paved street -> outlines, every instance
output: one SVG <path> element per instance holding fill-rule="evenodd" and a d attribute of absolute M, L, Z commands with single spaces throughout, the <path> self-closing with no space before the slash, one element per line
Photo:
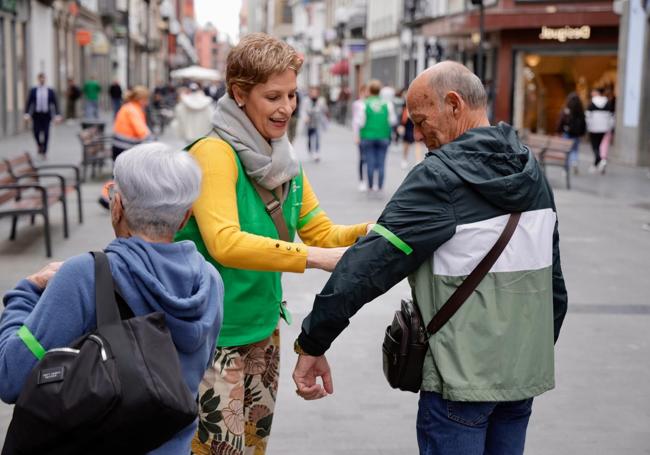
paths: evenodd
<path fill-rule="evenodd" d="M 650 310 L 648 274 L 650 267 L 650 233 L 641 227 L 650 221 L 650 180 L 645 169 L 610 166 L 606 176 L 586 174 L 590 154 L 584 149 L 581 164 L 583 172 L 574 179 L 574 190 L 565 191 L 560 169 L 549 169 L 559 213 L 563 267 L 570 297 L 569 310 L 557 348 L 556 389 L 536 399 L 529 432 L 526 454 L 546 455 L 650 454 Z M 325 284 L 327 273 L 311 270 L 303 275 L 285 274 L 285 295 L 294 314 L 294 326 L 283 326 L 283 355 L 281 384 L 269 455 L 323 455 L 416 454 L 415 425 L 417 395 L 390 390 L 381 373 L 380 345 L 384 330 L 409 287 L 403 282 L 362 310 L 332 348 L 328 356 L 334 375 L 335 395 L 316 402 L 305 402 L 296 397 L 290 375 L 295 359 L 291 346 L 316 292 Z M 350 223 L 376 219 L 386 201 L 357 192 L 356 155 L 349 130 L 333 125 L 323 138 L 322 161 L 317 164 L 307 160 L 303 136 L 295 143 L 321 204 L 335 222 Z M 113 238 L 108 215 L 96 202 L 102 181 L 87 183 L 83 189 L 85 224 L 79 225 L 74 214 L 75 199 L 70 197 L 70 239 L 63 240 L 58 206 L 52 209 L 54 259 L 61 260 L 74 254 L 102 247 Z M 18 239 L 10 243 L 8 220 L 0 220 L 0 290 L 11 288 L 17 280 L 46 264 L 40 220 L 32 228 L 24 218 L 19 224 Z M 52 131 L 51 162 L 80 162 L 77 125 L 62 125 Z M 399 167 L 400 155 L 395 148 L 388 156 L 387 196 L 394 191 L 405 174 Z M 34 147 L 30 135 L 24 135 L 0 141 L 0 158 Z M 11 407 L 0 404 L 0 444 L 11 414 Z"/>

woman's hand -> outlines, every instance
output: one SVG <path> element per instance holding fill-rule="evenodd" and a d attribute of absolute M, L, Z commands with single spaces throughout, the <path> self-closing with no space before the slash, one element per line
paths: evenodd
<path fill-rule="evenodd" d="M 366 231 L 366 235 L 367 235 L 371 232 L 375 225 L 375 223 L 369 223 L 367 226 Z"/>
<path fill-rule="evenodd" d="M 347 247 L 329 248 L 309 247 L 307 251 L 307 268 L 315 268 L 331 272 L 333 271 L 340 259 L 347 249 Z"/>
<path fill-rule="evenodd" d="M 39 271 L 27 277 L 28 282 L 29 281 L 41 289 L 45 289 L 49 281 L 59 269 L 64 262 L 51 262 Z"/>

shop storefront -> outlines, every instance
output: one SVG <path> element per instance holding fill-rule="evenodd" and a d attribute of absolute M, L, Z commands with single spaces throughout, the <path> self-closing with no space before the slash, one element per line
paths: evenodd
<path fill-rule="evenodd" d="M 513 74 L 510 90 L 512 107 L 510 116 L 515 127 L 535 132 L 554 133 L 557 127 L 560 113 L 567 97 L 572 92 L 577 92 L 585 107 L 589 104 L 591 91 L 596 88 L 602 88 L 611 99 L 618 93 L 618 82 L 617 78 L 618 64 L 617 48 L 618 44 L 618 27 L 592 27 L 584 25 L 572 27 L 568 26 L 555 28 L 543 27 L 535 31 L 536 36 L 531 36 L 531 31 L 527 32 L 529 40 L 521 40 L 521 34 L 517 34 L 518 40 L 511 50 Z M 508 40 L 508 32 L 501 39 Z M 501 114 L 505 110 L 501 104 Z"/>
<path fill-rule="evenodd" d="M 613 98 L 618 92 L 618 26 L 591 26 L 584 23 L 559 27 L 543 26 L 524 30 L 502 30 L 499 37 L 499 46 L 497 59 L 495 97 L 495 119 L 510 122 L 517 128 L 540 132 L 551 133 L 556 131 L 559 115 L 569 93 L 576 91 L 586 107 L 590 99 L 590 92 L 595 88 L 602 88 Z"/>

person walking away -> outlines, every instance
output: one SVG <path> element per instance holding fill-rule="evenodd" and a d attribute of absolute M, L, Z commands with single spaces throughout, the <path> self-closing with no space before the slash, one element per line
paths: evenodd
<path fill-rule="evenodd" d="M 83 94 L 85 98 L 84 113 L 84 117 L 90 119 L 99 119 L 99 96 L 101 92 L 101 86 L 94 75 L 83 84 Z"/>
<path fill-rule="evenodd" d="M 320 132 L 326 123 L 326 116 L 328 112 L 327 105 L 324 98 L 320 96 L 320 89 L 317 87 L 310 87 L 309 92 L 309 97 L 306 101 L 306 121 L 308 141 L 308 152 L 315 162 L 320 162 Z"/>
<path fill-rule="evenodd" d="M 147 124 L 145 110 L 149 100 L 149 90 L 143 86 L 136 86 L 131 90 L 127 91 L 125 97 L 125 102 L 121 107 L 114 121 L 113 129 L 112 148 L 112 156 L 114 163 L 119 155 L 125 151 L 143 142 L 153 140 L 153 136 Z M 112 180 L 105 183 L 98 201 L 102 207 L 109 209 L 109 189 L 112 183 Z"/>
<path fill-rule="evenodd" d="M 213 99 L 205 94 L 195 82 L 189 85 L 189 93 L 181 95 L 179 101 L 174 110 L 174 128 L 178 137 L 187 143 L 192 142 L 201 137 L 209 134 L 212 128 L 211 119 L 213 112 Z"/>
<path fill-rule="evenodd" d="M 609 149 L 614 138 L 616 118 L 616 97 L 613 84 L 610 84 L 605 87 L 604 95 L 608 98 L 608 109 L 612 114 L 612 127 L 605 135 L 600 145 L 600 152 L 601 162 L 599 165 L 600 174 L 605 174 Z"/>
<path fill-rule="evenodd" d="M 116 237 L 105 249 L 115 284 L 129 309 L 138 317 L 158 311 L 163 313 L 179 359 L 184 381 L 193 395 L 197 394 L 200 381 L 212 357 L 215 340 L 219 335 L 223 313 L 224 285 L 219 273 L 205 261 L 192 242 L 172 243 L 174 233 L 187 221 L 192 203 L 200 193 L 201 173 L 195 161 L 184 152 L 170 150 L 162 143 L 140 145 L 121 155 L 114 165 L 115 182 L 111 188 L 111 223 Z M 72 342 L 96 327 L 95 268 L 93 256 L 87 252 L 64 261 L 52 263 L 24 279 L 4 295 L 3 301 L 5 308 L 0 319 L 0 398 L 9 404 L 16 401 L 30 372 L 37 363 L 37 348 L 47 350 L 69 346 Z M 176 455 L 189 453 L 191 439 L 198 423 L 193 422 L 148 455 Z"/>
<path fill-rule="evenodd" d="M 364 101 L 365 108 L 359 122 L 360 126 L 360 142 L 366 161 L 368 190 L 379 194 L 383 189 L 386 154 L 390 145 L 392 126 L 396 124 L 396 118 L 392 102 L 388 102 L 379 96 L 381 89 L 381 82 L 377 80 L 371 80 L 368 85 L 369 96 Z M 375 186 L 375 173 L 377 178 Z"/>
<path fill-rule="evenodd" d="M 109 89 L 109 93 L 114 117 L 116 117 L 119 110 L 122 104 L 123 95 L 121 86 L 117 80 L 114 80 L 112 84 L 110 85 Z"/>
<path fill-rule="evenodd" d="M 403 132 L 403 152 L 401 164 L 402 170 L 407 170 L 409 167 L 409 151 L 411 146 L 414 145 L 414 151 L 416 163 L 422 162 L 422 152 L 420 146 L 420 142 L 417 142 L 414 137 L 414 125 L 408 113 L 408 109 L 404 105 L 401 118 L 401 125 Z"/>
<path fill-rule="evenodd" d="M 573 144 L 568 157 L 569 171 L 578 174 L 578 154 L 581 137 L 586 133 L 586 125 L 585 116 L 581 100 L 576 92 L 571 92 L 567 97 L 566 101 L 559 120 L 558 131 L 564 137 L 572 140 Z"/>
<path fill-rule="evenodd" d="M 363 125 L 362 122 L 365 122 L 365 99 L 367 95 L 367 86 L 363 83 L 359 88 L 359 96 L 357 100 L 355 100 L 352 106 L 352 126 L 354 142 L 358 149 L 359 154 L 358 165 L 358 171 L 359 183 L 358 190 L 361 192 L 365 192 L 368 188 L 365 179 L 365 175 L 367 171 L 364 151 L 361 145 L 360 130 Z"/>
<path fill-rule="evenodd" d="M 512 213 L 521 214 L 512 237 L 490 271 L 450 320 L 429 338 L 423 367 L 416 427 L 420 455 L 522 455 L 534 397 L 554 388 L 554 348 L 567 308 L 567 294 L 561 267 L 557 216 L 552 190 L 532 152 L 520 142 L 515 129 L 503 122 L 491 127 L 487 115 L 487 96 L 480 79 L 460 63 L 445 61 L 428 68 L 411 83 L 406 102 L 415 126 L 415 139 L 424 141 L 430 152 L 407 176 L 385 208 L 372 232 L 348 250 L 315 300 L 311 313 L 305 318 L 294 349 L 299 355 L 293 375 L 298 394 L 307 399 L 318 399 L 333 392 L 330 367 L 324 354 L 339 334 L 349 325 L 349 319 L 364 305 L 408 277 L 414 301 L 426 325 L 495 244 Z"/>
<path fill-rule="evenodd" d="M 81 97 L 82 94 L 80 88 L 75 83 L 73 78 L 68 78 L 68 85 L 66 91 L 66 119 L 71 120 L 77 118 L 77 112 L 76 108 L 77 102 Z"/>
<path fill-rule="evenodd" d="M 297 133 L 298 125 L 300 117 L 301 96 L 299 91 L 296 91 L 295 95 L 296 101 L 295 109 L 294 110 L 289 121 L 288 134 L 289 141 L 293 144 Z"/>
<path fill-rule="evenodd" d="M 606 165 L 606 161 L 601 164 L 600 145 L 605 135 L 613 128 L 614 120 L 612 109 L 608 99 L 604 94 L 603 89 L 598 88 L 592 91 L 592 96 L 591 101 L 586 110 L 586 123 L 594 156 L 594 163 L 590 168 L 590 172 L 603 171 Z"/>
<path fill-rule="evenodd" d="M 33 133 L 37 146 L 37 158 L 45 160 L 49 141 L 49 132 L 52 119 L 57 123 L 61 121 L 56 95 L 53 89 L 46 85 L 46 77 L 44 73 L 40 73 L 37 77 L 38 85 L 30 89 L 25 109 L 24 117 L 26 121 L 32 120 Z"/>
<path fill-rule="evenodd" d="M 193 454 L 264 455 L 270 437 L 279 380 L 280 342 L 279 321 L 291 319 L 282 297 L 281 272 L 303 273 L 306 268 L 332 269 L 346 248 L 366 233 L 368 224 L 346 226 L 334 225 L 322 209 L 286 135 L 289 119 L 294 108 L 297 77 L 302 61 L 297 52 L 284 42 L 265 33 L 248 34 L 231 50 L 226 63 L 227 94 L 218 101 L 213 120 L 214 133 L 192 144 L 188 151 L 198 162 L 203 171 L 202 192 L 192 208 L 193 215 L 185 228 L 177 234 L 176 240 L 193 240 L 207 261 L 219 270 L 227 290 L 224 302 L 224 321 L 211 368 L 206 372 L 199 391 L 199 429 L 192 443 Z M 286 227 L 286 235 L 279 235 L 281 220 L 273 221 L 260 194 L 280 213 Z M 292 241 L 296 232 L 304 243 Z"/>

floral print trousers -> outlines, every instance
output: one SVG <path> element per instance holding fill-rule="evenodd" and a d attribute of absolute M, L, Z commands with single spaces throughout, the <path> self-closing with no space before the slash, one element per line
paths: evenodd
<path fill-rule="evenodd" d="M 276 397 L 278 388 L 280 340 L 278 328 L 270 337 L 257 343 L 243 346 L 216 348 L 213 364 L 206 372 L 199 387 L 199 426 L 192 442 L 192 455 L 264 455 L 270 434 Z"/>

